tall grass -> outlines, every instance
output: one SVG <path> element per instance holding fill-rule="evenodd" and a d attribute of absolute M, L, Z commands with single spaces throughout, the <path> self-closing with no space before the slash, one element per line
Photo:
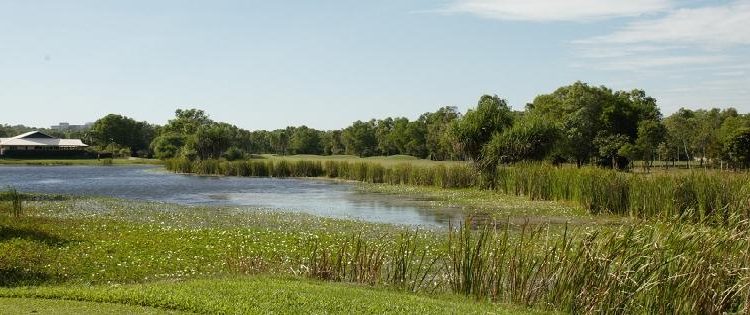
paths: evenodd
<path fill-rule="evenodd" d="M 478 298 L 540 307 L 573 313 L 690 313 L 713 314 L 750 311 L 750 242 L 749 227 L 746 222 L 728 229 L 717 229 L 704 226 L 680 224 L 636 225 L 595 232 L 568 232 L 554 233 L 545 227 L 530 228 L 524 226 L 518 234 L 486 228 L 480 231 L 473 231 L 465 226 L 450 232 L 447 259 L 450 283 L 453 291 Z"/>
<path fill-rule="evenodd" d="M 182 159 L 173 159 L 165 162 L 167 169 L 177 172 L 213 175 L 275 177 L 324 177 L 372 183 L 427 186 L 446 188 L 491 187 L 502 193 L 527 197 L 532 200 L 558 200 L 575 202 L 593 214 L 606 213 L 645 218 L 654 217 L 724 225 L 750 218 L 750 174 L 733 174 L 701 170 L 690 173 L 651 175 L 625 173 L 596 168 L 562 168 L 544 164 L 521 164 L 511 167 L 499 167 L 492 176 L 482 176 L 470 165 L 444 165 L 424 166 L 405 163 L 386 165 L 374 162 L 279 160 L 219 161 L 215 160 L 193 161 Z"/>
<path fill-rule="evenodd" d="M 561 200 L 577 202 L 594 214 L 601 213 L 617 214 L 645 218 L 657 217 L 665 219 L 680 219 L 695 222 L 724 225 L 744 220 L 750 219 L 750 177 L 746 174 L 733 174 L 708 171 L 697 171 L 680 175 L 672 174 L 648 175 L 624 173 L 595 168 L 561 168 L 538 164 L 498 168 L 495 178 L 495 187 L 500 192 L 528 197 L 533 200 Z"/>
<path fill-rule="evenodd" d="M 438 287 L 437 276 L 441 274 L 441 254 L 434 249 L 423 246 L 418 232 L 404 233 L 394 240 L 378 239 L 374 240 L 363 238 L 361 233 L 337 243 L 325 243 L 316 238 L 308 246 L 307 255 L 300 264 L 300 271 L 310 277 L 323 280 L 363 283 L 373 285 L 380 284 L 414 292 L 425 291 L 432 291 Z"/>
<path fill-rule="evenodd" d="M 205 175 L 245 176 L 262 177 L 323 177 L 374 183 L 402 184 L 451 188 L 464 188 L 476 185 L 477 175 L 476 171 L 469 165 L 445 166 L 416 166 L 407 162 L 386 166 L 376 162 L 322 161 L 292 160 L 264 160 L 230 161 L 206 160 L 191 161 L 179 158 L 165 161 L 165 167 L 169 170 L 180 173 L 191 173 Z"/>
<path fill-rule="evenodd" d="M 679 223 L 651 223 L 644 221 L 639 224 L 614 228 L 603 228 L 593 231 L 583 228 L 572 228 L 546 225 L 488 226 L 477 231 L 469 221 L 443 234 L 413 232 L 372 238 L 364 237 L 359 233 L 333 239 L 312 238 L 301 252 L 297 273 L 320 280 L 350 282 L 389 287 L 412 292 L 449 292 L 465 295 L 481 301 L 508 303 L 567 313 L 666 314 L 702 314 L 747 313 L 750 309 L 750 224 L 744 222 L 732 227 L 717 227 Z"/>
<path fill-rule="evenodd" d="M 11 205 L 9 209 L 10 214 L 16 217 L 20 217 L 23 213 L 23 195 L 17 191 L 14 187 L 8 187 L 6 191 L 0 194 L 0 200 L 5 201 L 9 201 Z"/>

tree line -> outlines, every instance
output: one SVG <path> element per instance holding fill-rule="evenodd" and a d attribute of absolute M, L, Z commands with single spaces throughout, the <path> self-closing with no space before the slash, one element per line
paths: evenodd
<path fill-rule="evenodd" d="M 683 108 L 668 117 L 663 117 L 655 99 L 641 90 L 614 91 L 606 87 L 577 82 L 546 94 L 539 95 L 521 111 L 513 111 L 505 100 L 495 95 L 482 95 L 476 106 L 464 113 L 450 106 L 426 113 L 413 120 L 402 117 L 357 121 L 340 130 L 317 130 L 306 126 L 290 127 L 271 131 L 259 130 L 249 131 L 227 123 L 214 121 L 201 109 L 177 109 L 174 118 L 163 125 L 156 125 L 115 114 L 108 115 L 98 120 L 87 130 L 68 133 L 46 130 L 54 135 L 80 138 L 98 148 L 122 155 L 160 158 L 185 157 L 191 159 L 241 159 L 253 154 L 269 153 L 283 155 L 301 154 L 373 156 L 382 155 L 406 155 L 435 160 L 469 160 L 484 168 L 491 169 L 499 164 L 546 160 L 557 163 L 589 164 L 621 169 L 632 167 L 632 161 L 643 161 L 643 167 L 651 167 L 654 161 L 681 162 L 689 166 L 750 168 L 750 116 L 733 108 L 692 110 Z M 0 136 L 8 136 L 30 129 L 26 127 L 1 125 Z"/>

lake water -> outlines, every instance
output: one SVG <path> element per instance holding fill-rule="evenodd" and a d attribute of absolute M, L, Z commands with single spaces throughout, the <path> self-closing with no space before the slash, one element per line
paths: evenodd
<path fill-rule="evenodd" d="M 461 219 L 460 209 L 441 209 L 433 207 L 429 201 L 383 194 L 360 192 L 354 184 L 314 179 L 247 178 L 239 177 L 216 177 L 181 175 L 170 173 L 159 166 L 0 166 L 0 189 L 8 185 L 16 187 L 19 191 L 60 194 L 105 196 L 138 200 L 157 201 L 191 205 L 233 205 L 301 212 L 327 217 L 356 219 L 372 222 L 417 225 L 447 225 L 449 221 L 456 222 Z"/>

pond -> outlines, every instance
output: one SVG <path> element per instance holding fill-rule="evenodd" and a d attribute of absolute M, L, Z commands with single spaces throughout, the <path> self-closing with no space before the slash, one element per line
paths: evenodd
<path fill-rule="evenodd" d="M 371 222 L 416 225 L 443 226 L 461 220 L 461 210 L 436 208 L 427 200 L 382 194 L 363 192 L 354 184 L 321 179 L 218 177 L 183 175 L 170 173 L 157 166 L 132 165 L 128 166 L 0 166 L 0 189 L 11 184 L 20 191 L 77 195 L 102 196 L 139 200 L 156 201 L 190 205 L 234 205 L 305 213 L 326 217 L 356 219 Z"/>

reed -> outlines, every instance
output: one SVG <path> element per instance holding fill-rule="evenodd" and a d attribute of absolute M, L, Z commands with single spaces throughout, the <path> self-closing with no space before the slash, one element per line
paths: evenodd
<path fill-rule="evenodd" d="M 577 203 L 594 215 L 602 213 L 645 218 L 675 219 L 719 225 L 750 219 L 750 175 L 700 171 L 677 175 L 673 174 L 649 175 L 624 173 L 592 167 L 576 168 L 556 167 L 544 164 L 521 164 L 498 167 L 494 174 L 480 176 L 475 168 L 468 164 L 425 166 L 403 163 L 385 165 L 375 162 L 279 160 L 220 161 L 216 160 L 194 161 L 175 159 L 166 161 L 166 168 L 175 172 L 214 175 L 274 177 L 324 177 L 372 183 L 427 186 L 446 188 L 490 187 L 502 193 L 526 197 L 533 200 L 569 201 Z"/>
<path fill-rule="evenodd" d="M 697 313 L 706 314 L 750 312 L 750 264 L 748 224 L 744 223 L 729 229 L 719 229 L 681 224 L 636 225 L 594 232 L 570 232 L 567 228 L 559 235 L 544 227 L 522 227 L 520 233 L 510 233 L 507 229 L 499 231 L 489 227 L 473 232 L 467 225 L 450 231 L 448 241 L 447 266 L 451 291 L 480 299 L 518 304 L 572 313 Z"/>
<path fill-rule="evenodd" d="M 6 191 L 0 194 L 0 200 L 7 201 L 10 203 L 9 213 L 14 217 L 18 217 L 22 216 L 23 212 L 23 205 L 24 195 L 20 193 L 13 186 L 9 186 Z"/>
<path fill-rule="evenodd" d="M 299 272 L 313 278 L 323 280 L 362 283 L 371 285 L 382 284 L 414 292 L 435 290 L 436 285 L 435 278 L 438 274 L 437 269 L 440 256 L 433 253 L 420 242 L 418 232 L 401 234 L 396 240 L 386 240 L 382 238 L 374 240 L 363 238 L 361 233 L 335 243 L 328 243 L 316 238 L 307 245 L 307 253 L 301 263 Z"/>
<path fill-rule="evenodd" d="M 335 178 L 372 183 L 383 183 L 428 186 L 435 186 L 445 188 L 462 188 L 474 186 L 476 181 L 476 171 L 469 165 L 452 166 L 448 167 L 440 165 L 436 167 L 426 166 L 414 166 L 408 163 L 401 163 L 389 166 L 385 166 L 376 162 L 318 161 L 296 160 L 262 160 L 234 161 L 202 160 L 192 161 L 182 158 L 166 160 L 164 165 L 168 170 L 179 173 L 192 173 L 204 175 L 248 176 L 261 177 L 320 177 Z"/>

